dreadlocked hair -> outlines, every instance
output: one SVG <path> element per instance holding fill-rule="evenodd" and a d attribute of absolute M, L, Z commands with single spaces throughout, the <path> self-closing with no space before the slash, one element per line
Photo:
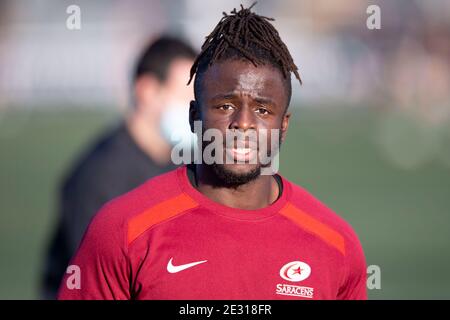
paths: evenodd
<path fill-rule="evenodd" d="M 201 48 L 201 52 L 197 57 L 190 71 L 189 85 L 195 75 L 201 73 L 214 63 L 222 59 L 230 58 L 234 56 L 246 58 L 256 67 L 267 62 L 280 69 L 284 77 L 289 79 L 289 88 L 290 86 L 290 73 L 293 73 L 302 85 L 302 82 L 298 70 L 288 49 L 281 39 L 278 32 L 269 21 L 274 21 L 274 19 L 258 15 L 251 11 L 256 2 L 248 8 L 244 8 L 241 4 L 241 9 L 238 11 L 234 9 L 228 14 L 223 12 L 224 15 L 215 28 L 207 37 Z"/>

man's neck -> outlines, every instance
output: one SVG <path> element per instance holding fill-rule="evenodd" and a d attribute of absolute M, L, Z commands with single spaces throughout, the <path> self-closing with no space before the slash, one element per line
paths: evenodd
<path fill-rule="evenodd" d="M 195 168 L 197 184 L 196 186 L 197 190 L 213 201 L 229 207 L 241 209 L 252 210 L 260 209 L 266 207 L 276 201 L 280 192 L 278 184 L 273 176 L 261 175 L 249 182 L 236 187 L 230 188 L 215 183 L 217 178 L 213 172 L 211 166 L 201 165 L 197 165 Z"/>
<path fill-rule="evenodd" d="M 127 118 L 126 125 L 131 136 L 140 149 L 144 151 L 152 160 L 161 165 L 166 165 L 170 160 L 170 146 L 161 135 L 159 131 L 159 127 L 156 121 L 152 122 L 145 118 L 136 114 L 132 114 Z"/>

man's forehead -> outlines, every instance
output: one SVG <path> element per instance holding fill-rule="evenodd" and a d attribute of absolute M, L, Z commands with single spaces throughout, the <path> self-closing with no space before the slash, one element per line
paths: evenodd
<path fill-rule="evenodd" d="M 258 90 L 258 91 L 263 89 L 268 79 L 267 75 L 255 72 L 256 68 L 250 70 L 247 72 L 237 72 L 235 81 L 236 79 L 237 90 L 247 92 L 247 91 Z"/>
<path fill-rule="evenodd" d="M 209 67 L 205 74 L 205 84 L 209 91 L 213 91 L 224 90 L 228 92 L 232 91 L 255 92 L 278 90 L 283 87 L 282 76 L 281 72 L 269 65 L 262 65 L 254 66 L 251 62 L 247 62 L 239 60 L 227 60 L 223 62 L 216 63 Z"/>

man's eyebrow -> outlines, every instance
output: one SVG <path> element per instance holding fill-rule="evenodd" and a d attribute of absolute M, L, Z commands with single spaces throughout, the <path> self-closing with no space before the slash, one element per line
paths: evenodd
<path fill-rule="evenodd" d="M 273 100 L 269 98 L 265 97 L 255 97 L 254 100 L 259 103 L 264 104 L 275 104 Z"/>
<path fill-rule="evenodd" d="M 237 94 L 233 92 L 229 92 L 229 93 L 222 94 L 218 94 L 212 97 L 212 100 L 225 99 L 231 99 L 237 97 Z"/>
<path fill-rule="evenodd" d="M 229 92 L 229 93 L 222 94 L 218 94 L 212 97 L 212 100 L 227 99 L 232 99 L 237 97 L 239 95 L 233 92 Z M 272 99 L 265 97 L 261 97 L 257 96 L 252 99 L 258 103 L 265 104 L 274 104 L 274 102 Z"/>

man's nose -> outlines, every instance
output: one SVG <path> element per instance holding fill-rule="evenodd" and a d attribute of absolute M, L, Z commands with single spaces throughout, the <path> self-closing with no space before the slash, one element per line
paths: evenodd
<path fill-rule="evenodd" d="M 236 112 L 234 113 L 233 118 L 233 119 L 230 125 L 230 129 L 239 130 L 245 131 L 251 129 L 255 129 L 255 115 L 249 107 L 245 106 L 246 107 L 241 108 Z"/>

